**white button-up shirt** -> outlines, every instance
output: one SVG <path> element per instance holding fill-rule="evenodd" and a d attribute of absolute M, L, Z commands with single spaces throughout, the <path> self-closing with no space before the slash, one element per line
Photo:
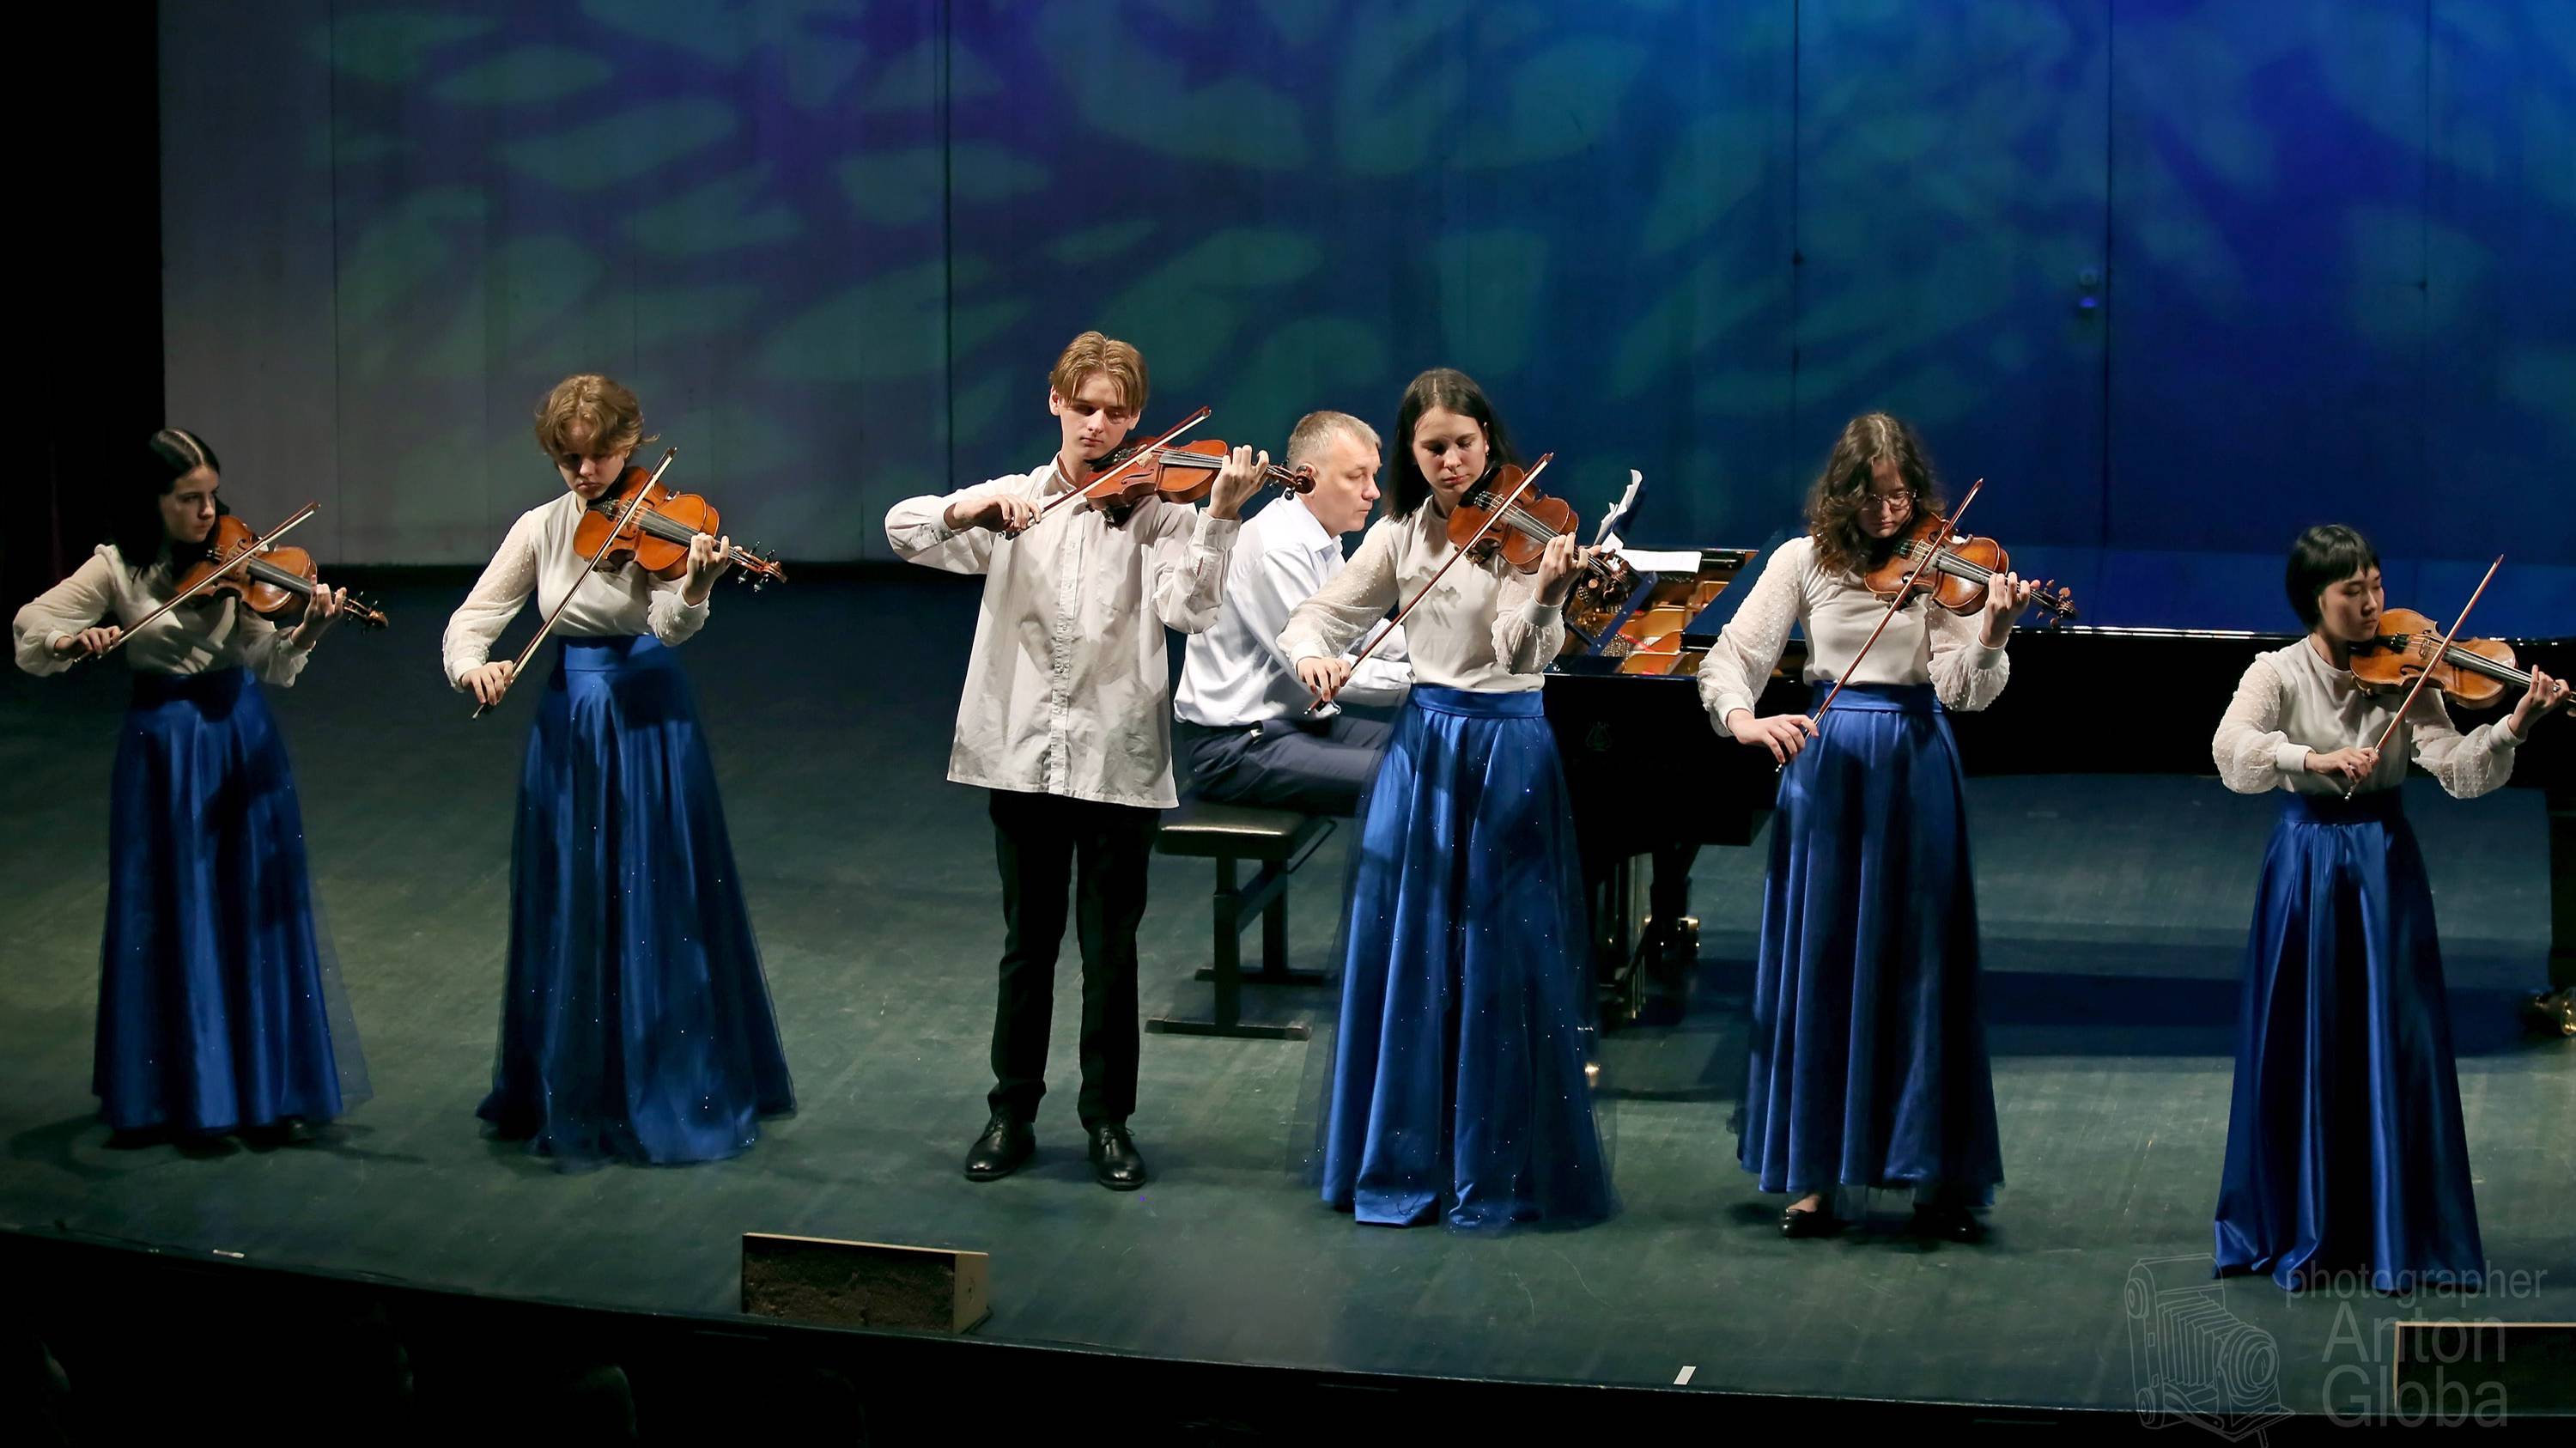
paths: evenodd
<path fill-rule="evenodd" d="M 1482 563 L 1464 559 L 1444 574 L 1438 572 L 1455 551 L 1448 540 L 1446 516 L 1427 500 L 1408 518 L 1384 518 L 1372 526 L 1347 566 L 1293 612 L 1277 643 L 1290 660 L 1339 655 L 1393 608 L 1413 599 L 1436 573 L 1440 580 L 1406 618 L 1409 660 L 1416 683 L 1484 692 L 1532 691 L 1543 687 L 1543 670 L 1557 655 L 1564 636 L 1561 607 L 1538 601 L 1534 574 L 1523 574 L 1498 558 Z"/>
<path fill-rule="evenodd" d="M 984 528 L 949 529 L 944 518 L 952 504 L 971 509 L 1006 493 L 1043 503 L 1066 488 L 1052 459 L 1031 472 L 898 503 L 886 516 L 887 537 L 901 558 L 930 567 L 987 577 L 958 716 L 948 778 L 958 783 L 1148 808 L 1169 808 L 1178 803 L 1170 769 L 1170 695 L 1163 627 L 1196 634 L 1216 621 L 1238 523 L 1158 499 L 1144 502 L 1119 529 L 1084 504 L 1069 504 L 1012 540 Z"/>
<path fill-rule="evenodd" d="M 1295 608 L 1317 592 L 1346 566 L 1340 544 L 1299 497 L 1282 494 L 1242 524 L 1230 563 L 1222 609 L 1215 626 L 1190 638 L 1175 705 L 1179 718 L 1203 726 L 1232 729 L 1276 718 L 1303 718 L 1313 698 L 1276 640 Z M 1337 698 L 1357 705 L 1399 704 L 1411 682 L 1402 629 L 1371 630 L 1389 633 L 1357 668 Z"/>

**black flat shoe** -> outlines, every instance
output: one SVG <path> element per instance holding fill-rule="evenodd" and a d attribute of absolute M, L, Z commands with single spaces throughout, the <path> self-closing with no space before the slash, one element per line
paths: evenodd
<path fill-rule="evenodd" d="M 1985 1225 L 1965 1208 L 1946 1205 L 1917 1205 L 1914 1210 L 1913 1229 L 1918 1236 L 1972 1245 L 1985 1239 L 1986 1233 Z"/>
<path fill-rule="evenodd" d="M 964 1164 L 964 1173 L 970 1180 L 987 1181 L 1007 1176 L 1026 1163 L 1034 1152 L 1034 1132 L 1030 1124 L 1004 1114 L 996 1114 L 969 1151 Z"/>
<path fill-rule="evenodd" d="M 1101 1185 L 1111 1190 L 1132 1191 L 1146 1185 L 1147 1175 L 1146 1165 L 1126 1127 L 1121 1124 L 1104 1124 L 1091 1128 L 1089 1154 L 1096 1178 Z"/>
<path fill-rule="evenodd" d="M 1785 1238 L 1811 1238 L 1829 1234 L 1839 1224 L 1829 1211 L 1822 1207 L 1806 1210 L 1788 1209 L 1783 1212 L 1780 1226 Z"/>

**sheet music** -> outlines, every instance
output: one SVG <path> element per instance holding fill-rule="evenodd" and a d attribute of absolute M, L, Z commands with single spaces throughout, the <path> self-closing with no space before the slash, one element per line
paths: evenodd
<path fill-rule="evenodd" d="M 1614 537 L 1608 545 L 1609 550 L 1626 560 L 1632 568 L 1642 573 L 1667 573 L 1694 575 L 1699 571 L 1702 560 L 1698 550 L 1640 550 L 1624 548 Z"/>
<path fill-rule="evenodd" d="M 1617 547 L 1613 531 L 1631 512 L 1642 484 L 1642 473 L 1632 468 L 1629 483 L 1622 497 L 1604 516 L 1596 535 L 1596 547 Z"/>

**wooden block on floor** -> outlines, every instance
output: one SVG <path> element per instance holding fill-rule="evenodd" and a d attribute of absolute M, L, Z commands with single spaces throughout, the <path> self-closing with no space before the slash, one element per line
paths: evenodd
<path fill-rule="evenodd" d="M 742 1313 L 831 1325 L 965 1332 L 980 1323 L 990 1312 L 987 1253 L 758 1233 L 744 1234 L 740 1305 Z"/>

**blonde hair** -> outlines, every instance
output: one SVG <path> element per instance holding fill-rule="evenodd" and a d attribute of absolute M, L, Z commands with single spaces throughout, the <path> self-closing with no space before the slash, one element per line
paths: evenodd
<path fill-rule="evenodd" d="M 608 377 L 595 374 L 580 374 L 565 378 L 550 391 L 535 413 L 535 436 L 550 459 L 558 459 L 577 451 L 596 453 L 629 453 L 651 439 L 644 437 L 642 407 L 633 392 Z M 576 428 L 587 430 L 587 440 L 578 448 L 573 441 Z"/>
<path fill-rule="evenodd" d="M 1313 461 L 1337 437 L 1357 442 L 1373 450 L 1383 450 L 1379 436 L 1369 425 L 1352 415 L 1335 411 L 1315 411 L 1301 418 L 1290 434 L 1285 451 L 1286 465 L 1292 469 Z"/>
<path fill-rule="evenodd" d="M 1145 363 L 1136 347 L 1093 330 L 1078 335 L 1063 351 L 1050 374 L 1050 388 L 1058 397 L 1074 398 L 1082 385 L 1095 375 L 1105 374 L 1117 385 L 1124 407 L 1141 415 L 1150 389 Z"/>

